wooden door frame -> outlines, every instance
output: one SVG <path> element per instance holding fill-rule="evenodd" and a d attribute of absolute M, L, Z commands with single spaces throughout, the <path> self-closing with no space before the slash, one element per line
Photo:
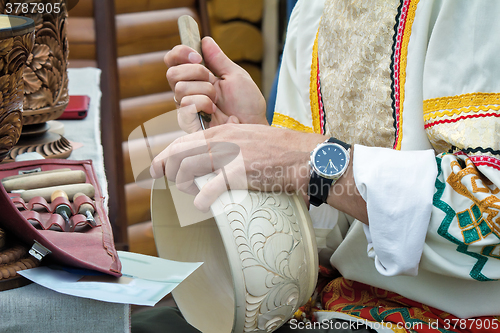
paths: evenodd
<path fill-rule="evenodd" d="M 113 0 L 94 0 L 94 13 L 96 33 L 96 49 L 97 65 L 101 70 L 101 83 L 100 87 L 102 92 L 101 105 L 101 135 L 104 157 L 104 165 L 106 173 L 109 199 L 108 206 L 108 214 L 113 230 L 115 246 L 118 250 L 128 250 L 127 217 L 126 213 L 125 182 L 122 143 L 122 127 L 119 100 L 120 98 L 116 40 L 115 9 Z"/>

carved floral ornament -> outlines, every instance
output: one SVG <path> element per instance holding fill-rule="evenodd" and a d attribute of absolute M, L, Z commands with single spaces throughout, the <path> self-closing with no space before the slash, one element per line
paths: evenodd
<path fill-rule="evenodd" d="M 303 222 L 299 220 L 301 214 L 297 212 L 300 206 L 295 201 L 299 198 L 286 195 L 276 195 L 253 192 L 248 192 L 246 199 L 240 203 L 235 203 L 230 201 L 231 196 L 227 193 L 218 198 L 223 205 L 227 220 L 232 230 L 233 239 L 225 240 L 226 249 L 230 252 L 231 244 L 238 253 L 241 261 L 241 267 L 235 268 L 239 263 L 233 263 L 233 277 L 243 274 L 245 308 L 243 332 L 271 332 L 278 328 L 288 320 L 300 306 L 304 304 L 311 295 L 314 287 L 316 270 L 310 266 L 315 262 L 311 247 L 311 240 L 303 239 L 311 233 L 305 232 Z M 235 326 L 239 324 L 237 319 Z"/>
<path fill-rule="evenodd" d="M 211 207 L 212 214 L 216 217 L 182 228 L 175 207 L 179 204 L 183 212 L 196 210 L 192 202 L 193 198 L 189 196 L 175 204 L 182 196 L 175 198 L 175 186 L 165 189 L 161 179 L 154 182 L 151 201 L 154 234 L 159 256 L 171 260 L 204 262 L 202 266 L 172 292 L 178 306 L 187 320 L 200 331 L 207 333 L 239 333 L 248 332 L 261 333 L 274 331 L 291 318 L 298 308 L 306 303 L 314 291 L 318 271 L 318 259 L 314 233 L 308 211 L 302 199 L 295 195 L 275 194 L 240 190 L 227 192 L 221 195 Z M 195 179 L 196 184 L 200 189 L 213 174 Z M 216 315 L 208 309 L 217 309 Z"/>
<path fill-rule="evenodd" d="M 68 57 L 69 52 L 66 28 L 67 22 L 67 13 L 65 0 L 46 0 L 42 1 L 26 0 L 0 0 L 0 11 L 4 13 L 9 10 L 7 4 L 25 3 L 30 4 L 37 3 L 46 4 L 58 5 L 60 9 L 57 13 L 53 9 L 51 12 L 34 10 L 30 8 L 28 13 L 12 13 L 16 15 L 29 17 L 35 21 L 35 38 L 33 50 L 26 60 L 26 66 L 24 72 L 24 124 L 35 124 L 58 118 L 63 111 L 69 101 L 67 69 Z"/>
<path fill-rule="evenodd" d="M 1 92 L 0 97 L 0 162 L 6 156 L 19 139 L 21 133 L 22 125 L 23 97 L 24 92 L 23 87 L 23 70 L 28 57 L 32 50 L 34 43 L 34 32 L 32 31 L 25 34 L 0 40 L 0 88 Z"/>

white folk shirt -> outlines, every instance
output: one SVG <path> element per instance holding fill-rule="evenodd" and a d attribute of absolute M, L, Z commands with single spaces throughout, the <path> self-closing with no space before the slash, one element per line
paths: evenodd
<path fill-rule="evenodd" d="M 330 261 L 346 278 L 389 290 L 463 318 L 476 316 L 500 314 L 500 154 L 500 41 L 498 37 L 500 1 L 438 0 L 362 0 L 299 0 L 290 19 L 280 75 L 273 126 L 326 134 L 355 145 L 353 163 L 356 185 L 367 203 L 369 228 L 326 205 L 310 209 L 319 247 L 333 252 Z"/>

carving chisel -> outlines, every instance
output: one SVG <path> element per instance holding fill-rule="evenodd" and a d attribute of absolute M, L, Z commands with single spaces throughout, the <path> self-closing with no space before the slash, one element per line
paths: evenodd
<path fill-rule="evenodd" d="M 23 170 L 19 171 L 20 173 L 21 174 L 10 176 L 8 176 L 2 179 L 2 181 L 6 181 L 8 180 L 22 178 L 27 177 L 33 175 L 46 175 L 46 174 L 62 172 L 67 171 L 71 171 L 71 169 L 69 168 L 59 168 L 61 169 L 56 169 L 44 171 L 28 170 Z"/>
<path fill-rule="evenodd" d="M 67 204 L 62 203 L 57 206 L 54 212 L 60 215 L 64 220 L 70 231 L 73 227 L 73 226 L 69 218 L 72 214 L 71 209 Z M 68 200 L 68 198 L 67 194 L 64 191 L 60 190 L 55 190 L 51 195 L 51 202 L 53 202 L 59 197 L 63 197 Z"/>
<path fill-rule="evenodd" d="M 2 180 L 2 184 L 7 192 L 22 190 L 27 190 L 52 186 L 65 185 L 70 184 L 85 183 L 86 179 L 85 171 L 79 170 L 68 170 L 70 171 L 55 172 L 44 174 L 35 173 L 12 179 Z"/>
<path fill-rule="evenodd" d="M 178 23 L 179 31 L 182 44 L 190 47 L 196 51 L 201 55 L 203 59 L 203 55 L 201 47 L 201 40 L 198 25 L 196 21 L 190 15 L 184 15 L 178 18 Z M 202 129 L 205 130 L 208 124 L 211 120 L 211 115 L 207 114 L 201 111 L 198 113 Z M 204 61 L 202 60 L 202 65 L 204 65 Z"/>
<path fill-rule="evenodd" d="M 88 196 L 89 198 L 93 198 L 95 194 L 95 190 L 92 184 L 86 183 L 81 184 L 76 184 L 56 186 L 42 188 L 36 189 L 28 190 L 21 192 L 21 198 L 27 202 L 36 196 L 40 196 L 49 201 L 53 192 L 60 190 L 64 191 L 69 197 L 73 197 L 76 193 L 81 192 Z"/>
<path fill-rule="evenodd" d="M 94 227 L 96 226 L 96 222 L 93 216 L 94 212 L 94 210 L 93 206 L 87 203 L 83 203 L 85 204 L 80 205 L 78 213 L 86 216 L 86 221 L 88 222 Z M 80 192 L 76 193 L 73 197 L 73 202 L 75 202 L 75 199 L 86 194 Z"/>

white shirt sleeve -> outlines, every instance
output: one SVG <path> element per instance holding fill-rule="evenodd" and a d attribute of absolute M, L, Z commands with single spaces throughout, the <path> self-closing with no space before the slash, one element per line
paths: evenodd
<path fill-rule="evenodd" d="M 353 164 L 354 176 L 358 190 L 367 204 L 369 226 L 365 226 L 364 230 L 368 241 L 368 255 L 374 259 L 377 270 L 382 274 L 388 276 L 401 275 L 417 275 L 418 268 L 432 209 L 432 201 L 437 170 L 434 150 L 416 151 L 395 151 L 391 149 L 367 147 L 355 144 L 354 151 Z"/>

